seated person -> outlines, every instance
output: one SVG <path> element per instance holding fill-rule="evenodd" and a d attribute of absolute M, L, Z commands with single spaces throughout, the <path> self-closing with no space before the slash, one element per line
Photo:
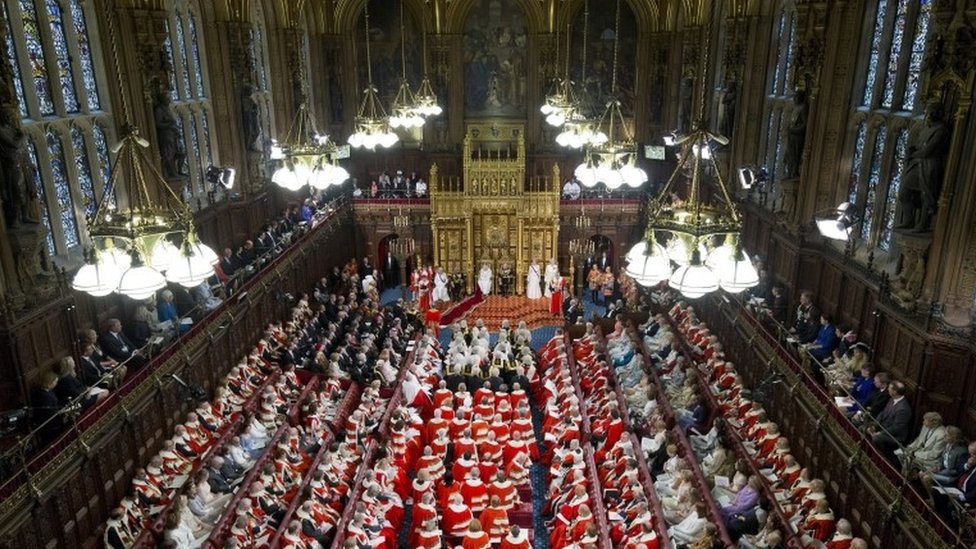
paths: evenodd
<path fill-rule="evenodd" d="M 32 392 L 31 405 L 33 412 L 33 419 L 35 427 L 40 427 L 40 436 L 42 444 L 46 444 L 55 438 L 63 428 L 63 421 L 60 415 L 61 403 L 54 391 L 60 379 L 54 372 L 46 372 L 41 375 L 37 388 Z"/>
<path fill-rule="evenodd" d="M 136 368 L 146 363 L 141 354 L 141 350 L 123 333 L 121 321 L 116 318 L 108 319 L 107 325 L 107 329 L 102 335 L 100 339 L 101 346 L 104 350 L 106 355 L 118 362 L 130 361 L 131 367 Z"/>

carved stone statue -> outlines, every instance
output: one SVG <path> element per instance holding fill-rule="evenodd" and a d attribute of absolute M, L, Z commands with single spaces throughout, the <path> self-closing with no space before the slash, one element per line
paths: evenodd
<path fill-rule="evenodd" d="M 723 108 L 723 114 L 719 128 L 721 134 L 727 137 L 731 138 L 733 133 L 734 128 L 738 94 L 736 81 L 729 81 L 726 85 L 721 101 Z"/>
<path fill-rule="evenodd" d="M 911 229 L 916 232 L 925 232 L 931 230 L 932 221 L 935 214 L 942 183 L 945 157 L 948 149 L 950 135 L 948 127 L 944 120 L 944 113 L 940 103 L 930 106 L 926 115 L 926 123 L 909 145 L 906 166 L 898 197 L 899 205 L 896 225 L 896 229 Z"/>
<path fill-rule="evenodd" d="M 253 96 L 254 92 L 254 87 L 250 84 L 246 84 L 242 87 L 241 96 L 241 105 L 242 127 L 244 137 L 245 149 L 251 151 L 260 152 L 262 146 L 260 139 L 262 131 L 260 123 L 260 108 Z"/>
<path fill-rule="evenodd" d="M 26 186 L 22 162 L 25 152 L 26 136 L 17 123 L 12 109 L 0 109 L 0 167 L 0 187 L 4 210 L 5 220 L 8 227 L 15 227 L 29 218 L 28 211 L 28 191 Z"/>
<path fill-rule="evenodd" d="M 799 177 L 800 171 L 800 166 L 806 138 L 808 114 L 808 104 L 805 90 L 797 90 L 794 95 L 794 107 L 787 137 L 787 145 L 784 158 L 785 178 L 792 178 Z"/>
<path fill-rule="evenodd" d="M 160 88 L 156 93 L 153 110 L 157 139 L 161 160 L 162 175 L 166 178 L 178 178 L 182 176 L 186 155 L 182 143 L 182 135 L 175 115 L 170 108 L 170 94 L 164 89 Z"/>

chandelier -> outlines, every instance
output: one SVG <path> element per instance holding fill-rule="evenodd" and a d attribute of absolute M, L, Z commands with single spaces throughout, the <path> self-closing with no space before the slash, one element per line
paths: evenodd
<path fill-rule="evenodd" d="M 270 159 L 281 163 L 271 176 L 274 183 L 288 190 L 296 191 L 307 185 L 319 190 L 344 183 L 349 177 L 348 171 L 337 163 L 341 152 L 327 135 L 319 134 L 307 105 L 303 102 L 299 107 L 296 117 L 285 139 L 286 144 L 272 143 Z"/>
<path fill-rule="evenodd" d="M 364 148 L 373 150 L 378 146 L 385 148 L 391 147 L 399 141 L 399 137 L 390 128 L 390 121 L 378 95 L 378 91 L 373 83 L 370 50 L 369 21 L 368 0 L 364 3 L 365 35 L 365 47 L 367 67 L 367 85 L 355 121 L 355 129 L 348 139 L 348 144 L 355 148 Z"/>
<path fill-rule="evenodd" d="M 586 87 L 588 22 L 589 18 L 589 0 L 584 0 L 583 37 L 581 51 L 581 77 L 579 82 L 574 85 L 570 78 L 569 59 L 571 26 L 567 23 L 566 69 L 565 76 L 558 84 L 554 94 L 547 97 L 546 103 L 540 109 L 543 114 L 547 115 L 546 120 L 548 124 L 562 128 L 555 138 L 557 145 L 573 149 L 580 149 L 586 146 L 603 144 L 606 140 L 606 135 L 599 132 L 591 99 Z"/>
<path fill-rule="evenodd" d="M 99 297 L 115 292 L 133 299 L 146 299 L 165 286 L 168 281 L 188 287 L 197 286 L 214 274 L 214 265 L 220 260 L 213 250 L 199 241 L 189 207 L 163 178 L 146 152 L 149 144 L 129 122 L 130 116 L 125 94 L 121 95 L 121 106 L 123 131 L 109 180 L 103 186 L 101 199 L 87 224 L 90 245 L 85 250 L 85 263 L 74 276 L 71 284 L 73 289 Z M 113 13 L 106 8 L 106 16 L 116 77 L 123 89 L 126 84 L 120 66 Z M 118 207 L 112 193 L 121 186 L 125 190 L 126 208 Z"/>
<path fill-rule="evenodd" d="M 404 6 L 405 0 L 400 0 L 400 30 L 401 74 L 398 91 L 391 106 L 391 113 L 389 119 L 389 127 L 406 129 L 421 128 L 425 123 L 425 119 L 419 110 L 416 97 L 411 90 L 406 75 L 406 63 Z"/>
<path fill-rule="evenodd" d="M 214 265 L 219 261 L 216 253 L 198 239 L 189 208 L 163 179 L 146 154 L 149 143 L 140 137 L 136 129 L 128 125 L 120 144 L 110 180 L 104 187 L 102 198 L 87 226 L 91 245 L 86 251 L 86 261 L 72 280 L 72 288 L 100 298 L 114 292 L 136 299 L 146 299 L 165 286 L 168 281 L 188 287 L 197 286 L 214 274 Z M 128 208 L 117 208 L 110 193 L 121 185 L 128 200 Z"/>
<path fill-rule="evenodd" d="M 421 116 L 426 118 L 442 114 L 443 110 L 439 105 L 437 96 L 434 90 L 428 75 L 427 56 L 427 39 L 426 18 L 423 18 L 423 25 L 422 30 L 423 40 L 423 48 L 422 52 L 423 62 L 423 77 L 414 98 L 415 111 Z"/>
<path fill-rule="evenodd" d="M 619 61 L 621 1 L 617 0 L 616 11 L 611 93 L 614 98 L 606 104 L 606 108 L 595 129 L 589 133 L 583 161 L 573 173 L 583 186 L 592 187 L 601 182 L 610 190 L 616 189 L 624 185 L 637 188 L 648 180 L 646 173 L 636 165 L 638 148 L 621 111 L 621 104 L 618 98 L 618 65 Z M 583 143 L 581 135 L 578 142 Z"/>
<path fill-rule="evenodd" d="M 732 200 L 731 194 L 715 159 L 714 146 L 727 145 L 728 139 L 709 130 L 703 122 L 705 95 L 704 75 L 708 73 L 709 31 L 706 37 L 701 64 L 696 119 L 690 135 L 673 137 L 673 144 L 678 147 L 678 165 L 660 192 L 650 203 L 645 237 L 628 252 L 626 272 L 641 285 L 652 286 L 667 280 L 670 287 L 678 291 L 688 298 L 698 298 L 721 288 L 730 293 L 737 293 L 758 284 L 758 273 L 741 245 L 741 215 Z M 686 184 L 687 192 L 682 192 L 680 183 Z"/>

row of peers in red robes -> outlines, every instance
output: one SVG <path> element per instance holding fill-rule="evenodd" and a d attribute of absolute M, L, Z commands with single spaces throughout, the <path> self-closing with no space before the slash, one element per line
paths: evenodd
<path fill-rule="evenodd" d="M 790 528 L 798 533 L 806 547 L 814 547 L 821 542 L 831 549 L 844 549 L 861 546 L 865 541 L 853 537 L 848 520 L 837 520 L 827 503 L 824 481 L 812 478 L 809 470 L 801 467 L 791 452 L 789 440 L 780 434 L 778 426 L 770 421 L 759 403 L 749 401 L 743 394 L 742 378 L 736 374 L 733 363 L 726 360 L 718 339 L 708 333 L 691 308 L 679 303 L 672 308 L 672 315 L 681 318 L 677 328 L 683 337 L 693 339 L 697 363 L 688 365 L 690 375 L 704 375 L 709 382 L 720 412 L 725 416 L 735 432 L 744 441 L 751 460 L 761 469 L 769 468 L 773 470 L 768 479 L 784 513 L 790 521 L 789 525 L 770 526 L 751 538 L 761 544 L 770 534 L 775 538 L 783 536 L 779 528 Z M 711 456 L 723 448 L 714 433 L 694 438 L 698 451 Z M 733 490 L 743 484 L 740 472 L 732 483 Z M 775 521 L 775 515 L 771 513 L 768 521 Z M 705 357 L 708 350 L 715 351 L 709 356 Z"/>
<path fill-rule="evenodd" d="M 544 438 L 548 447 L 545 457 L 548 466 L 548 487 L 546 513 L 553 513 L 553 519 L 547 523 L 550 527 L 549 544 L 552 549 L 563 549 L 569 547 L 589 548 L 598 546 L 600 537 L 598 524 L 592 512 L 590 488 L 596 479 L 589 478 L 584 450 L 581 446 L 581 417 L 580 400 L 577 394 L 569 364 L 567 347 L 561 330 L 557 330 L 555 335 L 540 350 L 541 387 L 536 399 L 545 411 L 543 426 Z"/>
<path fill-rule="evenodd" d="M 625 430 L 625 425 L 621 416 L 627 410 L 620 410 L 613 375 L 608 366 L 603 338 L 592 329 L 588 329 L 583 337 L 573 342 L 573 350 L 585 404 L 585 412 L 590 421 L 602 498 L 611 524 L 610 536 L 615 547 L 631 549 L 641 546 L 651 549 L 658 547 L 659 541 L 655 527 L 657 519 L 651 514 L 635 455 L 634 439 Z"/>
<path fill-rule="evenodd" d="M 307 481 L 292 521 L 282 535 L 280 546 L 290 548 L 311 548 L 320 545 L 327 546 L 346 503 L 350 485 L 362 460 L 364 444 L 371 432 L 371 428 L 386 411 L 389 399 L 382 396 L 379 384 L 374 383 L 364 389 L 356 409 L 347 417 L 343 426 L 344 439 L 331 445 L 319 461 L 317 468 L 309 473 L 311 477 Z M 291 498 L 283 498 L 281 505 L 286 508 Z"/>
<path fill-rule="evenodd" d="M 481 413 L 474 413 L 473 397 L 463 386 L 456 393 L 446 392 L 442 386 L 435 391 L 430 391 L 439 381 L 441 359 L 433 341 L 419 347 L 420 360 L 408 366 L 410 370 L 405 377 L 413 380 L 414 386 L 403 396 L 410 405 L 396 409 L 391 415 L 390 440 L 384 460 L 377 462 L 377 468 L 382 471 L 394 503 L 408 501 L 413 504 L 413 522 L 411 528 L 411 547 L 437 547 L 448 540 L 457 540 L 467 547 L 480 547 L 494 538 L 500 543 L 509 536 L 507 512 L 518 503 L 517 482 L 526 482 L 534 448 L 531 437 L 531 421 L 514 423 L 495 430 L 482 415 L 494 415 L 495 404 L 505 399 L 507 406 L 519 409 L 528 404 L 523 391 L 499 392 L 478 390 Z M 392 507 L 370 505 L 350 526 L 381 516 L 392 532 L 398 530 L 402 519 L 399 504 Z M 390 539 L 373 546 L 390 546 Z M 496 441 L 500 438 L 507 441 L 504 447 Z M 409 472 L 415 473 L 414 481 L 409 481 Z M 514 483 L 508 476 L 519 477 Z M 426 415 L 434 416 L 425 423 Z"/>
<path fill-rule="evenodd" d="M 137 469 L 132 482 L 132 495 L 123 499 L 118 508 L 113 511 L 107 524 L 104 539 L 107 547 L 129 547 L 140 534 L 167 506 L 192 472 L 198 469 L 210 455 L 214 454 L 222 437 L 249 404 L 260 402 L 266 393 L 259 390 L 273 372 L 273 366 L 260 358 L 259 350 L 255 347 L 247 357 L 231 370 L 218 387 L 212 400 L 201 404 L 195 411 L 188 414 L 185 422 L 176 426 L 172 437 L 164 441 L 160 452 L 152 458 L 145 469 Z M 277 379 L 277 385 L 264 388 L 276 394 L 298 389 L 298 382 L 293 373 L 287 372 Z M 251 434 L 261 424 L 256 419 L 244 421 L 241 436 L 248 445 L 254 447 L 267 440 Z M 190 484 L 189 489 L 195 488 L 195 482 Z M 267 436 L 263 427 L 261 436 Z"/>

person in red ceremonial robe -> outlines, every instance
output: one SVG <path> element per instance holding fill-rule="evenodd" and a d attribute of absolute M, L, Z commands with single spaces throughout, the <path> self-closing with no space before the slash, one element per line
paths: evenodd
<path fill-rule="evenodd" d="M 628 539 L 623 549 L 637 549 L 642 546 L 648 549 L 658 549 L 660 542 L 657 533 L 654 529 L 652 523 L 648 521 L 640 524 L 640 531 L 638 535 Z"/>
<path fill-rule="evenodd" d="M 488 487 L 489 498 L 492 499 L 497 497 L 500 502 L 500 507 L 506 510 L 512 510 L 519 502 L 519 497 L 517 487 L 509 480 L 508 480 L 503 472 L 498 472 L 494 480 Z"/>
<path fill-rule="evenodd" d="M 469 527 L 463 538 L 461 547 L 464 549 L 491 549 L 491 540 L 489 534 L 483 530 L 480 521 L 476 519 L 470 522 Z"/>
<path fill-rule="evenodd" d="M 490 426 L 490 428 L 494 435 L 495 440 L 501 445 L 503 445 L 507 443 L 510 437 L 511 431 L 508 421 L 504 420 L 501 414 L 496 414 Z"/>
<path fill-rule="evenodd" d="M 417 534 L 412 546 L 423 549 L 441 549 L 441 532 L 436 525 L 436 520 L 431 520 L 426 522 L 424 526 Z"/>
<path fill-rule="evenodd" d="M 496 496 L 492 497 L 489 505 L 481 514 L 479 518 L 484 530 L 489 534 L 492 543 L 500 543 L 501 539 L 506 535 L 509 529 L 509 524 L 508 511 L 501 506 L 501 500 Z"/>
<path fill-rule="evenodd" d="M 445 458 L 450 442 L 447 429 L 441 429 L 437 434 L 437 436 L 430 444 L 433 454 L 443 460 Z"/>
<path fill-rule="evenodd" d="M 443 406 L 445 401 L 453 396 L 453 392 L 448 388 L 445 380 L 439 380 L 438 387 L 433 396 L 433 406 L 435 409 Z"/>
<path fill-rule="evenodd" d="M 561 549 L 573 541 L 568 538 L 571 529 L 577 522 L 581 507 L 586 506 L 588 511 L 589 496 L 584 485 L 578 485 L 575 489 L 573 497 L 567 502 L 560 506 L 553 520 L 553 528 L 550 534 L 550 549 Z M 592 522 L 592 515 L 588 517 Z"/>
<path fill-rule="evenodd" d="M 426 471 L 418 471 L 416 478 L 413 480 L 411 490 L 411 497 L 414 502 L 419 502 L 423 500 L 424 496 L 428 494 L 432 496 L 434 495 L 435 488 L 434 484 L 430 479 Z"/>
<path fill-rule="evenodd" d="M 560 276 L 553 280 L 551 287 L 551 292 L 549 312 L 554 315 L 562 317 L 563 296 L 566 280 L 564 277 Z"/>
<path fill-rule="evenodd" d="M 585 523 L 586 525 L 579 537 L 574 537 L 574 542 L 569 546 L 575 548 L 596 547 L 599 541 L 599 529 L 595 522 L 592 521 Z M 579 524 L 576 525 L 578 526 L 573 529 L 574 533 L 578 531 Z"/>
<path fill-rule="evenodd" d="M 415 500 L 412 512 L 412 517 L 413 533 L 411 546 L 424 546 L 419 543 L 419 539 L 422 532 L 426 530 L 426 526 L 430 524 L 436 525 L 440 514 L 437 507 L 433 493 L 428 492 L 424 494 L 419 501 Z M 438 531 L 438 536 L 438 540 L 440 536 L 440 532 Z"/>
<path fill-rule="evenodd" d="M 471 510 L 465 503 L 462 496 L 459 492 L 452 495 L 450 503 L 443 509 L 442 520 L 443 529 L 446 535 L 460 537 L 465 535 L 473 518 Z"/>
<path fill-rule="evenodd" d="M 524 453 L 520 453 L 506 468 L 505 474 L 516 487 L 523 486 L 529 482 L 529 471 L 531 466 L 531 462 L 528 454 Z"/>
<path fill-rule="evenodd" d="M 455 494 L 461 495 L 460 494 L 461 483 L 454 481 L 452 474 L 448 472 L 443 479 L 443 481 L 437 486 L 437 502 L 441 509 L 448 507 Z"/>
<path fill-rule="evenodd" d="M 502 540 L 499 549 L 532 549 L 526 532 L 521 529 L 518 525 L 513 525 L 507 535 Z"/>
<path fill-rule="evenodd" d="M 851 549 L 853 543 L 852 526 L 848 520 L 842 518 L 837 521 L 836 526 L 836 532 L 830 540 L 826 542 L 826 549 Z"/>
<path fill-rule="evenodd" d="M 445 468 L 441 456 L 435 455 L 431 446 L 426 446 L 423 451 L 423 455 L 418 460 L 416 465 L 418 472 L 426 472 L 429 478 L 436 482 L 442 478 L 445 472 Z"/>
<path fill-rule="evenodd" d="M 435 408 L 433 412 L 433 417 L 426 423 L 425 430 L 426 439 L 428 442 L 436 439 L 438 430 L 444 429 L 449 431 L 450 425 L 449 421 L 442 417 L 442 408 Z"/>
<path fill-rule="evenodd" d="M 471 470 L 477 467 L 477 462 L 473 459 L 473 455 L 469 452 L 465 452 L 461 457 L 456 460 L 452 467 L 452 475 L 456 482 L 463 483 L 468 477 Z"/>
<path fill-rule="evenodd" d="M 421 312 L 426 312 L 431 307 L 430 282 L 430 277 L 424 272 L 419 278 L 417 285 L 418 301 L 418 307 Z"/>
<path fill-rule="evenodd" d="M 802 528 L 811 538 L 824 542 L 830 540 L 833 535 L 835 527 L 835 519 L 833 514 L 826 499 L 819 499 L 813 510 L 803 523 Z"/>
<path fill-rule="evenodd" d="M 594 523 L 594 518 L 587 504 L 580 504 L 574 508 L 566 508 L 571 504 L 566 504 L 557 515 L 557 523 L 550 536 L 550 549 L 563 549 L 567 547 L 584 536 L 587 526 Z M 566 518 L 565 513 L 573 513 L 572 517 Z"/>
<path fill-rule="evenodd" d="M 488 502 L 488 490 L 487 486 L 481 479 L 479 468 L 472 468 L 468 474 L 468 478 L 463 483 L 461 487 L 461 493 L 465 502 L 471 509 L 474 514 L 480 514 L 485 508 Z"/>

